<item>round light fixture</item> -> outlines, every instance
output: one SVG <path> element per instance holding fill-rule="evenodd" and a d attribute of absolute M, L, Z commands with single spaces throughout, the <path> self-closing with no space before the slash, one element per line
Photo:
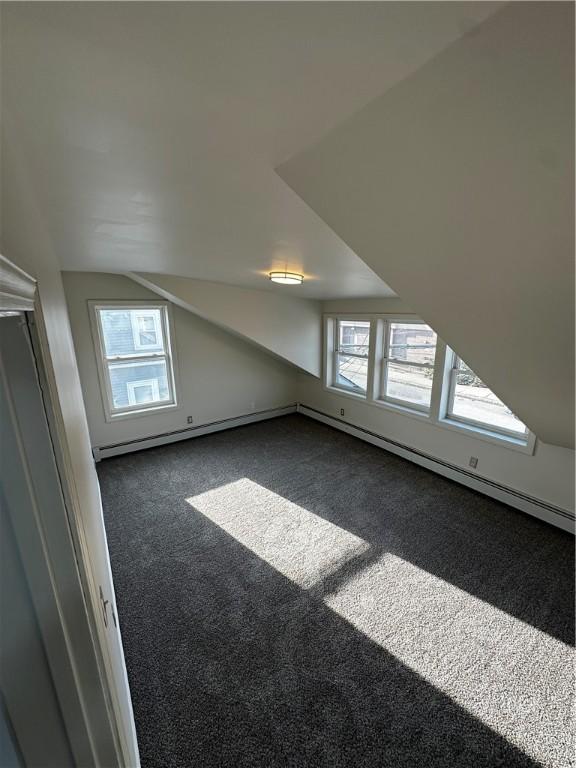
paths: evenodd
<path fill-rule="evenodd" d="M 302 274 L 295 273 L 284 271 L 273 271 L 269 273 L 269 279 L 274 282 L 287 285 L 298 285 L 303 283 L 304 277 Z"/>

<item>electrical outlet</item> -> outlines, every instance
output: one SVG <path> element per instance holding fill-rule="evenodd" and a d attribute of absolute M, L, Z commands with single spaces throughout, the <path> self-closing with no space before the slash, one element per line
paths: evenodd
<path fill-rule="evenodd" d="M 469 466 L 473 468 L 477 468 L 478 462 L 478 458 L 476 457 L 470 457 L 469 464 Z"/>
<path fill-rule="evenodd" d="M 343 416 L 345 415 L 345 411 L 344 408 L 341 408 L 340 411 L 340 415 Z"/>
<path fill-rule="evenodd" d="M 192 424 L 193 422 L 193 418 L 192 416 L 188 416 L 187 418 L 187 422 L 188 424 Z"/>

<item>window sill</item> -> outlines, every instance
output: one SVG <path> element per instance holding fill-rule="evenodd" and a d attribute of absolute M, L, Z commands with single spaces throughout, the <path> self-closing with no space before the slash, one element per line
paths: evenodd
<path fill-rule="evenodd" d="M 354 392 L 354 391 L 345 389 L 330 385 L 325 385 L 324 388 L 326 391 L 342 396 L 348 397 L 361 402 L 367 402 L 367 394 L 363 394 Z"/>
<path fill-rule="evenodd" d="M 369 399 L 365 396 L 329 385 L 325 385 L 324 390 L 336 395 L 345 397 L 401 415 L 413 418 L 421 422 L 446 429 L 505 448 L 529 455 L 534 455 L 536 438 L 531 432 L 526 440 L 516 438 L 447 418 L 439 419 L 432 418 L 430 412 L 424 412 L 376 399 Z"/>
<path fill-rule="evenodd" d="M 474 425 L 447 418 L 443 418 L 435 422 L 440 426 L 455 431 L 468 434 L 469 436 L 508 448 L 523 453 L 530 455 L 534 455 L 536 438 L 534 434 L 529 433 L 526 439 L 517 438 L 496 432 Z"/>
<path fill-rule="evenodd" d="M 106 414 L 106 420 L 109 424 L 118 421 L 152 415 L 169 410 L 177 410 L 180 406 L 176 403 L 171 403 L 164 405 L 160 405 L 152 407 L 129 411 L 125 411 L 112 414 Z"/>

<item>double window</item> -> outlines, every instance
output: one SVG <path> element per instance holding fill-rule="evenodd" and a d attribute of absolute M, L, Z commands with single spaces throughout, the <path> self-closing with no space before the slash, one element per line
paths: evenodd
<path fill-rule="evenodd" d="M 452 350 L 440 341 L 432 328 L 416 318 L 396 318 L 384 316 L 356 317 L 326 317 L 326 385 L 331 389 L 340 390 L 376 405 L 381 405 L 417 415 L 451 428 L 464 428 L 484 437 L 506 440 L 519 447 L 528 445 L 532 437 L 525 426 L 510 410 Z"/>
<path fill-rule="evenodd" d="M 100 379 L 102 387 L 106 416 L 111 419 L 118 417 L 176 405 L 173 363 L 171 349 L 168 304 L 128 304 L 120 305 L 92 303 L 91 308 Z"/>

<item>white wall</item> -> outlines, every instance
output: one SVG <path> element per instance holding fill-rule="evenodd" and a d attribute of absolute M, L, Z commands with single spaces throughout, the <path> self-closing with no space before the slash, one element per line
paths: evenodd
<path fill-rule="evenodd" d="M 368 298 L 366 299 L 345 299 L 331 300 L 323 302 L 322 309 L 324 314 L 337 313 L 345 314 L 364 313 L 384 313 L 415 314 L 401 298 Z"/>
<path fill-rule="evenodd" d="M 313 375 L 319 375 L 321 366 L 321 305 L 320 301 L 298 298 L 298 287 L 285 287 L 283 294 L 170 275 L 135 273 L 130 273 L 130 277 L 163 297 L 229 331 L 256 344 L 282 359 Z"/>
<path fill-rule="evenodd" d="M 187 416 L 192 415 L 195 425 L 295 403 L 296 396 L 296 370 L 265 352 L 184 309 L 173 305 L 175 355 L 178 368 L 178 408 L 109 423 L 105 421 L 101 392 L 99 387 L 94 346 L 90 329 L 88 300 L 159 300 L 157 295 L 124 276 L 99 273 L 63 272 L 63 278 L 83 389 L 92 445 L 102 446 L 185 428 Z"/>
<path fill-rule="evenodd" d="M 102 619 L 98 585 L 113 605 L 114 594 L 106 543 L 98 481 L 91 452 L 85 411 L 58 260 L 38 202 L 26 158 L 19 145 L 19 130 L 3 100 L 1 200 L 2 227 L 0 249 L 3 255 L 37 280 L 37 319 L 42 339 L 44 361 L 49 382 L 50 396 L 56 419 L 70 504 L 69 514 L 84 592 L 78 593 L 76 585 L 69 584 L 64 597 L 77 608 L 77 622 L 88 622 L 87 630 L 94 639 L 94 645 L 74 649 L 79 685 L 83 693 L 89 727 L 93 734 L 96 761 L 101 765 L 138 764 L 136 739 L 120 633 L 111 627 L 105 628 Z"/>
<path fill-rule="evenodd" d="M 428 322 L 541 439 L 553 444 L 574 448 L 574 3 L 513 2 L 331 132 L 316 145 L 279 168 L 280 175 L 388 285 Z"/>
<path fill-rule="evenodd" d="M 574 510 L 574 451 L 538 442 L 533 456 L 452 430 L 346 396 L 325 389 L 323 382 L 301 373 L 298 378 L 298 402 L 340 418 L 340 409 L 345 408 L 344 420 L 468 470 L 471 455 L 479 458 L 476 474 L 569 511 Z M 395 313 L 402 311 L 400 301 L 393 299 L 361 301 L 357 300 L 324 302 L 324 309 L 330 313 L 368 312 Z"/>

